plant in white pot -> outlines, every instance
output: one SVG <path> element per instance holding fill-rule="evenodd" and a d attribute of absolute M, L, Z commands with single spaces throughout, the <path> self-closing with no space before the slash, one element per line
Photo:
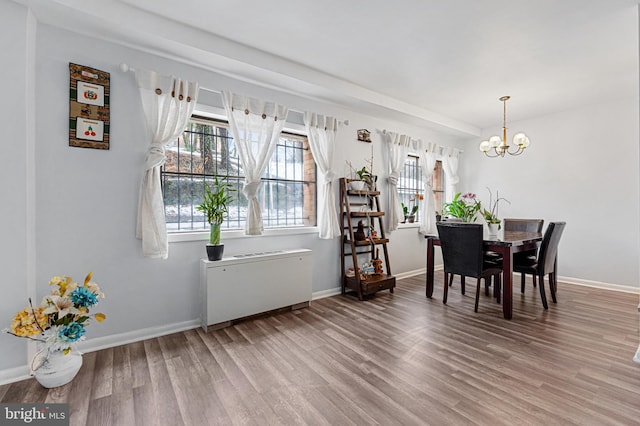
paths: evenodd
<path fill-rule="evenodd" d="M 483 209 L 482 214 L 484 217 L 489 229 L 489 236 L 495 236 L 501 228 L 501 220 L 498 216 L 498 205 L 500 201 L 504 201 L 509 204 L 511 203 L 507 199 L 500 197 L 498 191 L 496 191 L 496 198 L 494 203 L 493 196 L 490 188 L 487 189 L 490 195 L 490 199 L 489 204 L 491 210 Z"/>
<path fill-rule="evenodd" d="M 366 165 L 359 169 L 354 168 L 350 161 L 346 161 L 348 165 L 351 170 L 352 179 L 349 183 L 350 189 L 355 190 L 364 190 L 368 189 L 372 191 L 376 189 L 377 176 L 373 175 L 371 171 L 371 166 L 367 167 Z M 372 161 L 368 164 L 372 164 Z"/>
<path fill-rule="evenodd" d="M 232 194 L 235 190 L 229 182 L 224 178 L 220 180 L 215 176 L 213 189 L 207 184 L 205 184 L 205 192 L 202 204 L 198 205 L 197 209 L 206 215 L 207 221 L 210 225 L 210 234 L 209 243 L 206 248 L 207 250 L 208 259 L 214 261 L 222 259 L 224 248 L 224 244 L 220 244 L 220 228 L 228 212 L 228 206 L 233 200 Z"/>

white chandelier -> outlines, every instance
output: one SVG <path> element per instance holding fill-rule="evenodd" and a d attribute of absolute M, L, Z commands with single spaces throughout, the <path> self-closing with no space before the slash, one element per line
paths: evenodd
<path fill-rule="evenodd" d="M 516 133 L 513 138 L 514 145 L 518 147 L 516 151 L 509 151 L 510 145 L 507 144 L 506 110 L 506 101 L 510 99 L 510 96 L 504 96 L 498 99 L 503 102 L 503 117 L 502 138 L 499 136 L 492 136 L 487 140 L 482 141 L 479 146 L 479 150 L 489 157 L 504 157 L 507 153 L 511 155 L 520 155 L 530 144 L 529 138 L 523 133 Z"/>

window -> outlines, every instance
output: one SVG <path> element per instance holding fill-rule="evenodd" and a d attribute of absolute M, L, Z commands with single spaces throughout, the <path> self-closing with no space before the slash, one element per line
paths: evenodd
<path fill-rule="evenodd" d="M 166 161 L 161 173 L 165 214 L 168 232 L 185 232 L 207 230 L 208 226 L 205 216 L 196 209 L 203 199 L 205 183 L 212 184 L 214 177 L 226 177 L 236 190 L 234 194 L 235 202 L 229 207 L 228 216 L 221 229 L 244 229 L 248 202 L 242 191 L 244 175 L 230 129 L 226 122 L 193 116 L 181 137 L 166 148 Z M 262 184 L 258 195 L 265 228 L 316 226 L 316 172 L 315 165 L 306 137 L 283 132 L 262 178 Z"/>
<path fill-rule="evenodd" d="M 419 157 L 410 154 L 406 159 L 400 175 L 398 186 L 398 191 L 401 202 L 410 209 L 416 204 L 415 198 L 416 194 L 424 195 L 425 190 L 422 180 L 422 172 Z M 444 200 L 444 174 L 441 161 L 437 161 L 434 170 L 432 177 L 432 186 L 435 202 L 435 210 L 441 214 Z M 420 206 L 424 206 L 424 200 Z"/>

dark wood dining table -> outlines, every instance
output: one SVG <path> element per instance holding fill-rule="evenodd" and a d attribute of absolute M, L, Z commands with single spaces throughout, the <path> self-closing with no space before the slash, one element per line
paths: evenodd
<path fill-rule="evenodd" d="M 505 319 L 512 319 L 513 281 L 513 254 L 519 252 L 536 248 L 542 240 L 542 233 L 519 232 L 511 231 L 505 231 L 499 232 L 497 236 L 488 236 L 486 233 L 483 238 L 483 245 L 485 250 L 495 252 L 501 254 L 503 259 L 503 281 L 502 285 L 503 291 L 502 297 L 503 313 Z M 433 294 L 434 282 L 434 246 L 440 246 L 440 238 L 436 235 L 427 235 L 427 260 L 426 297 L 431 298 Z"/>

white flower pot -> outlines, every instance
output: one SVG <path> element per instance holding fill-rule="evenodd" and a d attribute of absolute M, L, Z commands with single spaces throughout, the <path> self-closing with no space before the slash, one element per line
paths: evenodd
<path fill-rule="evenodd" d="M 361 180 L 356 180 L 349 182 L 349 188 L 352 190 L 357 190 L 361 191 L 366 189 L 367 187 L 366 182 Z"/>
<path fill-rule="evenodd" d="M 37 381 L 45 388 L 52 388 L 62 386 L 72 381 L 82 366 L 82 353 L 73 350 L 65 355 L 61 350 L 51 351 L 48 357 L 46 349 L 34 357 L 32 364 L 34 371 L 34 375 Z"/>
<path fill-rule="evenodd" d="M 499 225 L 500 224 L 487 224 L 488 226 L 488 234 L 490 237 L 494 237 L 498 235 Z"/>

